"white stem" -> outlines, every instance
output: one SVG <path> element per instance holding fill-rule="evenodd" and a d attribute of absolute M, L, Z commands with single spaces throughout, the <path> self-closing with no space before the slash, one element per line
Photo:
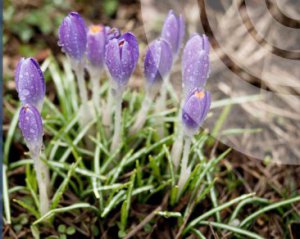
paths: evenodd
<path fill-rule="evenodd" d="M 183 132 L 181 128 L 180 128 L 178 132 L 178 134 L 173 145 L 171 153 L 171 157 L 175 168 L 175 170 L 177 170 L 179 166 L 180 160 L 182 154 L 183 142 Z"/>
<path fill-rule="evenodd" d="M 98 110 L 100 112 L 100 76 L 102 71 L 100 69 L 92 67 L 89 67 L 88 70 L 90 75 L 92 86 L 92 100 L 94 105 L 97 111 Z"/>
<path fill-rule="evenodd" d="M 180 174 L 178 184 L 179 189 L 179 193 L 181 193 L 185 183 L 189 175 L 185 174 L 187 173 L 187 168 L 189 156 L 191 143 L 191 137 L 185 137 L 185 143 L 184 148 L 183 155 L 182 159 L 181 164 Z"/>
<path fill-rule="evenodd" d="M 131 135 L 132 135 L 138 132 L 144 125 L 147 118 L 147 116 L 149 109 L 150 108 L 153 97 L 152 97 L 148 94 L 147 94 L 144 99 L 142 103 L 142 105 L 140 111 L 138 112 L 136 120 L 129 133 Z"/>
<path fill-rule="evenodd" d="M 164 82 L 161 89 L 161 94 L 157 101 L 156 106 L 156 112 L 159 113 L 164 112 L 166 109 L 167 91 L 167 87 L 168 76 L 164 81 Z M 164 118 L 163 116 L 159 116 L 157 120 L 157 131 L 160 137 L 163 138 L 164 136 Z"/>
<path fill-rule="evenodd" d="M 39 154 L 35 154 L 38 155 L 33 157 L 34 163 L 34 167 L 36 172 L 38 187 L 39 191 L 40 211 L 42 216 L 46 214 L 49 210 L 49 200 L 48 191 L 50 190 L 50 186 L 49 171 L 47 165 L 45 165 L 43 161 L 40 159 Z"/>
<path fill-rule="evenodd" d="M 108 91 L 108 95 L 107 100 L 106 109 L 103 113 L 102 118 L 102 120 L 106 135 L 109 136 L 110 136 L 111 129 L 112 115 L 112 97 L 112 91 L 110 88 Z"/>
<path fill-rule="evenodd" d="M 115 151 L 119 146 L 120 144 L 121 133 L 122 115 L 122 94 L 120 95 L 115 96 L 116 102 L 115 114 L 114 129 L 114 133 L 112 142 L 111 147 L 111 152 Z"/>
<path fill-rule="evenodd" d="M 182 102 L 179 111 L 178 115 L 177 126 L 177 135 L 174 143 L 172 149 L 171 153 L 171 157 L 175 167 L 175 171 L 176 170 L 178 169 L 181 156 L 182 152 L 183 144 L 183 135 L 182 116 L 182 112 L 183 100 Z"/>
<path fill-rule="evenodd" d="M 72 69 L 74 69 L 76 76 L 78 84 L 79 92 L 81 100 L 81 102 L 83 105 L 87 105 L 88 100 L 88 96 L 86 87 L 84 77 L 84 68 L 82 63 L 80 62 Z"/>

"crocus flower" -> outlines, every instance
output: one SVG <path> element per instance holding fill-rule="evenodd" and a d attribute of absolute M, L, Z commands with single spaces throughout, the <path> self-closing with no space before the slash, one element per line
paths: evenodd
<path fill-rule="evenodd" d="M 106 47 L 105 61 L 108 69 L 112 78 L 112 79 L 117 87 L 122 88 L 126 85 L 130 77 L 135 69 L 138 59 L 139 55 L 139 51 L 138 44 L 136 37 L 131 33 L 126 33 L 118 39 L 113 39 L 109 41 Z"/>
<path fill-rule="evenodd" d="M 186 99 L 185 103 L 182 110 L 182 120 L 185 134 L 191 136 L 195 134 L 199 129 L 206 117 L 209 111 L 211 102 L 211 97 L 209 92 L 204 90 L 200 88 L 195 88 L 189 95 Z"/>
<path fill-rule="evenodd" d="M 166 77 L 170 72 L 173 60 L 172 53 L 169 43 L 163 39 L 158 39 L 149 44 L 144 63 L 144 71 L 145 77 L 147 81 L 146 88 L 146 95 L 143 101 L 142 106 L 138 114 L 135 122 L 133 126 L 130 131 L 130 134 L 134 134 L 142 128 L 145 123 L 149 109 L 152 104 L 153 100 L 159 89 L 163 86 L 160 84 Z"/>
<path fill-rule="evenodd" d="M 27 146 L 32 154 L 37 155 L 39 154 L 42 146 L 43 139 L 43 128 L 41 116 L 39 112 L 33 105 L 27 104 L 21 108 L 21 110 L 19 116 L 19 127 L 21 130 Z"/>
<path fill-rule="evenodd" d="M 172 52 L 169 43 L 163 39 L 157 39 L 150 44 L 148 49 L 146 55 L 144 63 L 144 73 L 146 78 L 149 85 L 153 85 L 154 83 L 161 82 L 164 78 L 167 74 L 168 75 L 171 69 L 173 56 L 172 58 Z"/>
<path fill-rule="evenodd" d="M 107 40 L 106 33 L 106 29 L 104 26 L 100 25 L 92 25 L 91 27 L 90 25 L 87 35 L 87 53 L 86 55 L 88 60 L 90 64 L 94 67 L 102 68 L 104 64 L 105 50 L 105 48 Z"/>
<path fill-rule="evenodd" d="M 61 25 L 60 26 L 58 34 L 59 36 L 59 43 L 58 41 L 59 46 L 61 46 L 63 51 L 69 56 L 73 59 L 77 60 L 81 60 L 86 50 L 87 40 L 87 31 L 85 23 L 82 17 L 76 12 L 70 12 L 69 15 L 65 17 Z"/>
<path fill-rule="evenodd" d="M 49 170 L 47 166 L 40 158 L 41 151 L 43 142 L 43 128 L 42 119 L 40 113 L 33 105 L 27 104 L 21 108 L 19 116 L 19 128 L 20 128 L 26 144 L 30 151 L 34 163 L 34 167 L 36 172 L 37 182 L 39 191 L 39 195 L 40 209 L 41 215 L 45 215 L 49 209 L 49 198 L 48 194 L 51 190 L 50 180 L 49 175 Z"/>
<path fill-rule="evenodd" d="M 41 110 L 42 105 L 45 94 L 45 83 L 43 74 L 39 65 L 34 58 L 22 58 L 19 62 L 16 69 L 15 75 L 16 89 L 18 93 L 20 99 L 23 105 L 26 104 L 31 104 L 40 110 Z"/>
<path fill-rule="evenodd" d="M 210 45 L 208 39 L 205 35 L 201 36 L 196 34 L 190 38 L 185 47 L 183 52 L 182 61 L 182 68 L 183 90 L 186 97 L 190 92 L 192 90 L 197 87 L 203 88 L 205 85 L 208 77 L 209 71 L 209 53 Z"/>
<path fill-rule="evenodd" d="M 185 26 L 184 21 L 182 15 L 178 16 L 177 17 L 173 10 L 170 10 L 168 15 L 164 23 L 161 35 L 161 37 L 167 41 L 171 46 L 174 57 L 178 54 L 180 47 L 181 47 L 185 32 Z"/>

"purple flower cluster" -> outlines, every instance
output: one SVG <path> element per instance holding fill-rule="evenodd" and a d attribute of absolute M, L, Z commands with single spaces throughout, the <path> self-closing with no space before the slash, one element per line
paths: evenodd
<path fill-rule="evenodd" d="M 198 130 L 202 124 L 206 117 L 209 111 L 211 102 L 211 97 L 209 92 L 204 89 L 208 77 L 209 71 L 209 53 L 210 45 L 208 39 L 205 35 L 201 36 L 197 34 L 194 34 L 187 43 L 183 52 L 182 65 L 182 77 L 183 81 L 182 83 L 185 100 L 182 110 L 182 120 L 184 128 L 185 133 L 189 135 L 194 135 Z"/>
<path fill-rule="evenodd" d="M 144 71 L 145 77 L 147 81 L 147 87 L 151 89 L 152 88 L 163 81 L 169 75 L 174 61 L 178 54 L 183 41 L 185 32 L 185 26 L 184 21 L 182 16 L 177 16 L 171 9 L 164 23 L 161 34 L 160 38 L 157 39 L 150 43 L 146 55 L 144 63 Z"/>
<path fill-rule="evenodd" d="M 99 69 L 103 68 L 105 64 L 116 86 L 122 88 L 126 85 L 131 75 L 135 69 L 139 55 L 138 43 L 136 37 L 131 33 L 125 33 L 123 36 L 118 29 L 100 25 L 93 25 L 87 28 L 83 19 L 77 12 L 72 12 L 66 17 L 65 17 L 59 29 L 59 44 L 62 48 L 62 49 L 72 60 L 83 61 L 85 56 L 87 60 L 86 64 Z"/>
<path fill-rule="evenodd" d="M 40 112 L 41 111 L 46 89 L 45 84 L 44 77 L 39 65 L 34 58 L 22 58 L 19 62 L 16 69 L 15 76 L 16 89 L 18 93 L 22 106 L 19 116 L 19 126 L 21 130 L 26 143 L 31 153 L 36 154 L 40 152 L 42 145 L 43 130 L 41 117 Z"/>
<path fill-rule="evenodd" d="M 58 31 L 59 41 L 58 43 L 62 49 L 73 61 L 82 63 L 97 70 L 106 67 L 111 77 L 113 83 L 112 88 L 121 92 L 123 91 L 135 69 L 139 58 L 139 47 L 137 39 L 132 33 L 128 32 L 122 35 L 120 31 L 116 28 L 112 28 L 100 24 L 87 27 L 82 17 L 77 12 L 71 12 L 64 19 Z M 210 45 L 207 37 L 196 34 L 189 39 L 184 49 L 182 59 L 182 84 L 185 97 L 182 112 L 182 119 L 185 131 L 191 133 L 195 133 L 199 128 L 203 122 L 209 110 L 211 101 L 209 92 L 205 91 L 204 89 L 209 73 L 209 53 Z M 147 87 L 151 89 L 155 85 L 159 85 L 163 80 L 169 76 L 174 60 L 178 57 L 180 49 L 182 45 L 185 33 L 185 25 L 182 15 L 178 16 L 171 10 L 165 20 L 160 37 L 149 44 L 144 62 L 144 73 L 147 83 Z M 16 83 L 16 88 L 23 106 L 20 116 L 20 127 L 27 143 L 31 140 L 36 141 L 37 138 L 41 138 L 42 132 L 37 119 L 42 107 L 43 100 L 45 95 L 45 83 L 43 74 L 37 62 L 31 58 L 26 59 L 22 58 L 17 66 L 15 79 Z M 36 136 L 31 135 L 32 131 L 36 133 Z"/>

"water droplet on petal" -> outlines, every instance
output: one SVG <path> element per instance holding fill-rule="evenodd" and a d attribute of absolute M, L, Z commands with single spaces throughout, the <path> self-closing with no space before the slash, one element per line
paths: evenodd
<path fill-rule="evenodd" d="M 29 90 L 25 89 L 23 89 L 21 93 L 21 95 L 26 97 L 27 96 L 30 94 Z"/>

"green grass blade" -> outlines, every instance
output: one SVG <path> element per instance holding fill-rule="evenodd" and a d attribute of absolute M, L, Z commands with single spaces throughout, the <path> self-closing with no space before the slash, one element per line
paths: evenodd
<path fill-rule="evenodd" d="M 74 174 L 75 170 L 76 169 L 78 165 L 81 160 L 79 160 L 77 161 L 71 165 L 71 167 L 68 172 L 67 176 L 56 191 L 52 199 L 52 203 L 51 204 L 50 209 L 54 209 L 56 208 L 66 189 L 73 174 Z"/>
<path fill-rule="evenodd" d="M 184 234 L 189 231 L 192 227 L 194 227 L 200 223 L 201 221 L 214 214 L 218 211 L 220 211 L 233 205 L 250 197 L 252 197 L 256 194 L 255 193 L 251 193 L 249 194 L 243 195 L 232 200 L 228 202 L 223 204 L 216 208 L 214 208 L 206 212 L 200 216 L 196 218 L 188 224 L 187 228 L 183 231 L 183 235 Z"/>
<path fill-rule="evenodd" d="M 18 108 L 15 112 L 15 113 L 11 121 L 10 126 L 8 131 L 7 136 L 5 140 L 3 155 L 3 164 L 9 165 L 7 164 L 9 163 L 8 160 L 10 147 L 18 124 L 19 112 L 20 108 Z"/>
<path fill-rule="evenodd" d="M 286 200 L 274 203 L 259 210 L 252 214 L 247 217 L 241 222 L 240 227 L 242 227 L 244 226 L 252 220 L 263 213 L 265 213 L 265 212 L 279 208 L 293 203 L 298 202 L 300 201 L 300 196 L 299 196 Z"/>
<path fill-rule="evenodd" d="M 241 229 L 237 227 L 232 226 L 220 223 L 215 222 L 203 221 L 199 224 L 202 225 L 206 225 L 221 229 L 227 230 L 241 235 L 246 236 L 246 238 L 260 239 L 264 239 L 264 238 L 256 234 L 246 230 Z"/>
<path fill-rule="evenodd" d="M 3 196 L 4 210 L 7 224 L 11 224 L 11 218 L 10 203 L 8 189 L 7 172 L 7 168 L 5 164 L 3 164 L 3 172 L 2 170 L 3 176 L 2 180 L 3 186 Z"/>
<path fill-rule="evenodd" d="M 53 209 L 51 210 L 43 216 L 34 222 L 33 221 L 33 225 L 37 225 L 38 224 L 46 221 L 50 218 L 54 216 L 55 214 L 62 213 L 66 213 L 72 211 L 70 210 L 82 209 L 86 208 L 91 209 L 96 212 L 98 212 L 97 208 L 96 208 L 88 203 L 76 203 L 78 204 L 73 204 L 73 205 L 61 208 Z"/>

